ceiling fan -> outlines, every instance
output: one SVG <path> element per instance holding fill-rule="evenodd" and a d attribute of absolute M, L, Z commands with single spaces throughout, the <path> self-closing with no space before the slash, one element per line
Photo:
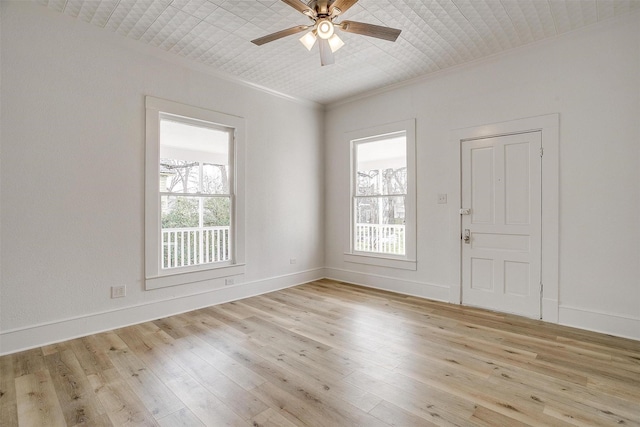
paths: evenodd
<path fill-rule="evenodd" d="M 311 29 L 300 40 L 309 51 L 318 41 L 322 66 L 329 65 L 335 63 L 334 53 L 345 44 L 335 32 L 336 28 L 346 32 L 368 36 L 395 42 L 402 30 L 365 23 L 353 21 L 334 22 L 336 18 L 345 12 L 359 1 L 357 0 L 311 0 L 305 3 L 301 0 L 280 0 L 308 17 L 314 22 L 309 25 L 301 25 L 280 31 L 252 40 L 254 44 L 260 46 L 287 36 L 299 33 Z"/>

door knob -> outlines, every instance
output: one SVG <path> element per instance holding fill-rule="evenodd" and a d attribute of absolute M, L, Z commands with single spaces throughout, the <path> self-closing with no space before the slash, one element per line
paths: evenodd
<path fill-rule="evenodd" d="M 470 244 L 470 231 L 469 229 L 465 229 L 464 231 L 463 238 L 465 244 Z"/>

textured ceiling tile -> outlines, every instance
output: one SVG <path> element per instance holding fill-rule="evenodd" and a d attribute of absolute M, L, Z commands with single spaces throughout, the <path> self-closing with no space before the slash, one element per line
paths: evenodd
<path fill-rule="evenodd" d="M 195 17 L 200 19 L 204 19 L 207 17 L 219 7 L 207 0 L 173 0 L 171 5 Z"/>
<path fill-rule="evenodd" d="M 433 0 L 428 2 L 428 9 L 434 14 L 434 20 L 432 26 L 442 37 L 448 40 L 452 40 L 451 44 L 455 47 L 464 60 L 470 60 L 480 55 L 474 41 L 468 38 L 462 29 L 440 4 L 438 1 Z M 456 11 L 458 11 L 456 6 Z"/>
<path fill-rule="evenodd" d="M 245 40 L 252 40 L 265 35 L 264 30 L 250 22 L 248 22 L 236 29 L 233 33 L 237 36 Z"/>
<path fill-rule="evenodd" d="M 221 6 L 215 10 L 207 17 L 203 20 L 222 29 L 230 33 L 234 31 L 238 28 L 243 25 L 251 19 L 252 15 L 245 15 L 241 17 L 235 14 Z"/>
<path fill-rule="evenodd" d="M 196 36 L 205 39 L 209 39 L 217 41 L 221 40 L 228 32 L 206 21 L 200 21 L 191 31 L 191 33 Z"/>
<path fill-rule="evenodd" d="M 112 15 L 112 17 L 105 27 L 114 30 L 119 34 L 138 40 L 143 36 L 146 31 L 158 18 L 166 9 L 169 3 L 167 0 L 163 3 L 156 0 L 128 0 L 128 3 L 121 2 Z M 125 13 L 120 17 L 121 10 Z"/>
<path fill-rule="evenodd" d="M 119 0 L 106 0 L 100 2 L 98 6 L 94 11 L 89 22 L 100 27 L 105 27 L 111 15 L 117 6 L 118 6 Z M 85 14 L 84 10 L 92 10 L 95 2 L 89 1 L 85 1 L 85 6 L 83 6 L 83 11 L 81 12 L 81 16 Z M 88 8 L 87 5 L 91 5 Z"/>
<path fill-rule="evenodd" d="M 454 2 L 460 11 L 475 29 L 477 33 L 487 44 L 492 52 L 511 47 L 511 44 L 505 36 L 495 15 L 489 6 L 484 1 L 470 0 L 455 0 Z"/>
<path fill-rule="evenodd" d="M 485 56 L 491 54 L 491 50 L 489 46 L 483 38 L 481 38 L 476 30 L 461 12 L 457 5 L 451 0 L 437 0 L 444 13 L 444 17 L 445 25 L 447 21 L 459 29 L 460 37 L 464 40 L 466 45 L 471 47 L 476 53 L 474 56 Z"/>
<path fill-rule="evenodd" d="M 81 0 L 77 1 L 80 5 L 80 10 L 77 17 L 83 21 L 91 23 L 95 14 L 99 7 L 100 7 L 101 3 L 97 2 L 88 2 Z M 115 4 L 114 7 L 115 9 Z"/>
<path fill-rule="evenodd" d="M 535 19 L 527 19 L 527 17 L 535 17 L 536 15 L 535 9 L 530 2 L 504 2 L 503 4 L 505 9 L 511 20 L 516 32 L 517 32 L 519 41 L 524 44 L 533 42 L 536 39 L 533 33 L 536 31 L 532 28 L 536 25 Z"/>
<path fill-rule="evenodd" d="M 501 2 L 497 2 L 488 0 L 484 2 L 486 3 L 488 9 L 493 17 L 492 23 L 495 27 L 495 31 L 499 33 L 499 37 L 512 47 L 520 45 L 521 43 L 520 39 L 511 19 L 507 13 Z"/>
<path fill-rule="evenodd" d="M 551 10 L 555 25 L 558 34 L 564 33 L 572 29 L 571 19 L 569 13 L 567 2 L 561 1 L 563 2 L 554 2 L 550 3 Z"/>
<path fill-rule="evenodd" d="M 233 14 L 239 17 L 248 17 L 259 16 L 263 14 L 269 10 L 268 2 L 253 1 L 239 0 L 226 0 L 220 7 Z"/>
<path fill-rule="evenodd" d="M 39 0 L 40 3 L 45 5 L 51 9 L 52 9 L 58 12 L 63 12 L 65 7 L 66 1 L 67 0 Z"/>
<path fill-rule="evenodd" d="M 210 40 L 198 37 L 197 37 L 180 50 L 180 54 L 189 58 L 195 60 L 199 58 L 206 52 L 210 50 L 215 44 L 215 42 Z"/>
<path fill-rule="evenodd" d="M 186 13 L 172 7 L 168 7 L 149 28 L 142 37 L 143 40 L 147 40 L 151 45 L 164 48 L 165 50 L 169 49 L 181 39 L 186 34 L 194 29 L 201 21 Z"/>
<path fill-rule="evenodd" d="M 547 37 L 552 37 L 557 35 L 556 29 L 554 23 L 552 13 L 548 2 L 540 2 L 531 0 L 536 11 L 540 28 L 535 30 L 534 35 L 537 40 Z"/>
<path fill-rule="evenodd" d="M 396 43 L 337 30 L 346 45 L 335 54 L 336 64 L 321 68 L 317 43 L 309 53 L 299 42 L 300 35 L 292 35 L 258 47 L 249 40 L 291 27 L 311 23 L 308 18 L 280 0 L 31 0 L 46 7 L 191 60 L 209 66 L 219 72 L 279 92 L 324 103 L 417 77 L 623 14 L 627 14 L 640 8 L 640 0 L 361 0 L 335 21 L 351 20 L 401 29 L 402 33 Z"/>
<path fill-rule="evenodd" d="M 583 1 L 572 3 L 574 2 L 568 2 L 569 7 L 568 7 L 570 15 L 572 18 L 572 29 L 574 29 L 597 22 L 597 11 L 596 0 L 581 0 Z"/>
<path fill-rule="evenodd" d="M 84 3 L 83 0 L 68 0 L 64 7 L 64 14 L 77 18 L 79 15 L 81 11 L 83 3 Z"/>

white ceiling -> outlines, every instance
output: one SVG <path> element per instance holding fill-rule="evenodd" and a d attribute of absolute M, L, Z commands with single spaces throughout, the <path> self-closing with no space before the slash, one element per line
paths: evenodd
<path fill-rule="evenodd" d="M 291 96 L 326 104 L 361 93 L 387 86 L 583 27 L 604 20 L 640 9 L 640 0 L 361 0 L 335 22 L 346 19 L 402 29 L 402 33 L 395 43 L 349 33 L 339 32 L 346 45 L 336 53 L 336 64 L 321 68 L 317 44 L 309 53 L 298 40 L 303 33 L 278 40 L 259 47 L 249 41 L 267 34 L 310 22 L 308 18 L 279 0 L 35 0 L 52 9 L 124 36 L 206 65 L 229 76 Z"/>

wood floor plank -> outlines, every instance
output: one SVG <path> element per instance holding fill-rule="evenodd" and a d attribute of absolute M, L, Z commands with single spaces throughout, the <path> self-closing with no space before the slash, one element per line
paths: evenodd
<path fill-rule="evenodd" d="M 73 340 L 0 357 L 0 426 L 203 426 L 303 427 L 476 426 L 640 426 L 640 342 L 475 308 L 439 302 L 323 279 L 283 290 Z"/>
<path fill-rule="evenodd" d="M 291 422 L 278 412 L 271 408 L 267 409 L 252 419 L 252 427 L 296 427 L 296 425 Z"/>
<path fill-rule="evenodd" d="M 247 426 L 251 425 L 245 420 L 244 420 L 229 407 L 222 402 L 217 397 L 189 375 L 184 375 L 174 379 L 166 384 L 182 401 L 189 410 L 204 424 L 208 426 Z"/>
<path fill-rule="evenodd" d="M 196 335 L 191 335 L 185 338 L 189 343 L 191 347 L 191 351 L 209 364 L 213 366 L 238 385 L 246 390 L 250 390 L 262 384 L 267 381 L 259 375 L 234 360 L 228 356 L 220 352 Z"/>
<path fill-rule="evenodd" d="M 118 427 L 141 426 L 149 427 L 158 425 L 151 414 L 140 399 L 131 389 L 116 367 L 108 370 L 103 371 L 87 376 L 99 401 L 105 409 L 106 413 L 113 425 Z"/>
<path fill-rule="evenodd" d="M 162 427 L 207 427 L 200 421 L 201 420 L 192 413 L 188 408 L 183 408 L 178 411 L 168 415 L 162 419 L 158 420 L 158 424 Z"/>
<path fill-rule="evenodd" d="M 404 410 L 389 402 L 383 400 L 370 411 L 370 414 L 391 426 L 398 427 L 410 426 L 415 427 L 433 427 L 438 425 L 438 424 L 431 422 L 424 418 L 415 415 Z"/>
<path fill-rule="evenodd" d="M 519 368 L 500 366 L 488 380 L 487 385 L 491 387 L 516 389 L 515 393 L 524 399 L 530 398 L 546 405 L 551 405 L 555 402 L 572 406 L 578 409 L 585 408 L 589 411 L 593 410 L 619 417 L 633 419 L 632 425 L 636 423 L 640 426 L 640 413 L 639 406 L 640 398 L 632 402 L 615 396 L 595 392 L 587 386 L 583 386 L 552 378 Z M 521 390 L 520 394 L 517 390 Z M 544 399 L 539 396 L 544 396 Z"/>
<path fill-rule="evenodd" d="M 247 398 L 247 391 L 234 382 L 222 372 L 207 362 L 192 351 L 193 347 L 188 341 L 183 338 L 177 340 L 170 345 L 159 347 L 183 369 L 185 373 L 189 375 L 209 393 L 245 420 L 249 420 L 269 407 L 257 399 Z M 200 417 L 198 411 L 190 407 L 193 412 Z"/>
<path fill-rule="evenodd" d="M 15 380 L 13 364 L 14 360 L 14 355 L 8 355 L 0 358 L 0 424 L 5 424 L 9 426 L 13 426 L 18 425 L 18 416 L 16 402 Z"/>
<path fill-rule="evenodd" d="M 73 340 L 69 342 L 69 347 L 74 353 L 80 365 L 83 369 L 86 375 L 94 374 L 105 370 L 112 369 L 113 365 L 108 357 L 106 352 L 100 349 L 97 344 L 95 336 L 89 336 Z"/>
<path fill-rule="evenodd" d="M 335 375 L 318 364 L 306 363 L 307 358 L 304 353 L 287 354 L 278 349 L 267 346 L 262 348 L 259 354 L 266 360 L 276 365 L 293 374 L 305 373 L 305 377 L 309 379 L 306 383 L 308 389 L 319 396 L 328 395 L 343 400 L 357 408 L 367 412 L 380 403 L 381 398 L 365 390 L 357 388 L 346 382 L 342 381 L 343 377 Z"/>
<path fill-rule="evenodd" d="M 394 382 L 391 378 L 380 376 L 375 377 L 369 374 L 375 374 L 374 369 L 367 372 L 357 371 L 350 375 L 345 380 L 361 388 L 370 390 L 384 400 L 418 417 L 440 426 L 455 426 L 464 425 L 473 412 L 474 404 L 463 398 L 437 388 L 424 385 Z"/>
<path fill-rule="evenodd" d="M 45 362 L 56 390 L 58 400 L 62 408 L 67 425 L 91 425 L 95 426 L 104 425 L 102 422 L 105 412 L 102 406 L 97 400 L 93 390 L 84 371 L 77 360 L 73 352 L 67 345 L 65 349 L 45 356 Z"/>
<path fill-rule="evenodd" d="M 470 420 L 474 425 L 486 427 L 506 426 L 513 427 L 525 427 L 529 425 L 487 408 L 479 404 L 474 412 Z"/>
<path fill-rule="evenodd" d="M 110 352 L 109 357 L 116 368 L 132 390 L 139 398 L 155 418 L 159 419 L 182 408 L 184 405 L 158 377 L 130 350 L 114 351 Z"/>
<path fill-rule="evenodd" d="M 62 409 L 56 395 L 55 389 L 48 370 L 43 370 L 21 376 L 15 379 L 16 393 L 16 398 L 18 414 L 18 425 L 27 427 L 36 426 L 62 426 L 67 425 L 65 419 Z"/>
<path fill-rule="evenodd" d="M 268 382 L 256 388 L 252 392 L 266 402 L 295 417 L 293 421 L 295 425 L 312 426 L 322 426 L 333 427 L 337 426 L 352 427 L 366 426 L 371 427 L 389 427 L 387 424 L 367 413 L 356 409 L 350 405 L 328 399 L 323 399 L 305 390 L 303 385 L 294 383 L 288 385 L 289 380 L 277 383 Z"/>
<path fill-rule="evenodd" d="M 14 359 L 13 367 L 14 371 L 14 377 L 17 378 L 21 376 L 35 373 L 46 369 L 44 362 L 44 356 L 41 347 L 18 353 L 13 355 Z"/>

